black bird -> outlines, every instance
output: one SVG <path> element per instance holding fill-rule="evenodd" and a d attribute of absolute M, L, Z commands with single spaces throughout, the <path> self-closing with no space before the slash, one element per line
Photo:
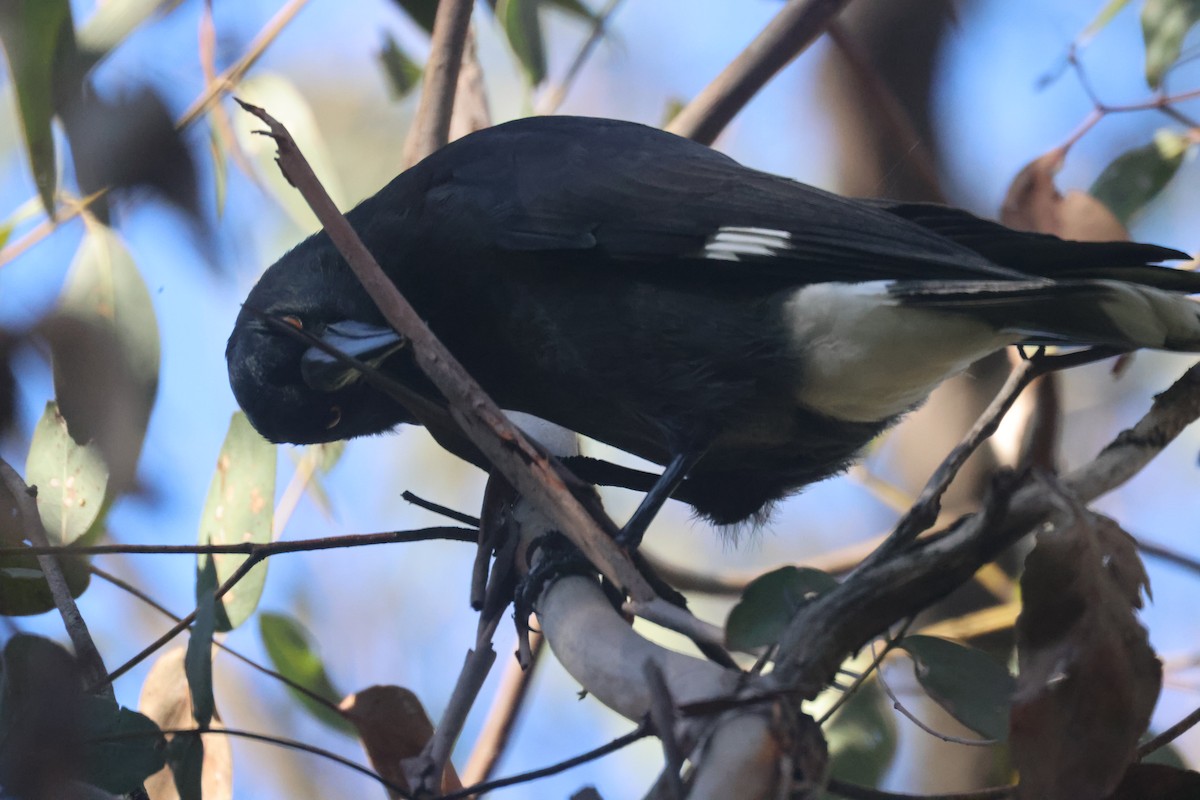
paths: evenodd
<path fill-rule="evenodd" d="M 1200 306 L 1183 295 L 1200 291 L 1200 274 L 1153 265 L 1188 255 L 1156 245 L 1125 242 L 1083 243 L 1019 231 L 943 206 L 848 199 L 750 168 L 695 142 L 637 124 L 595 118 L 541 117 L 512 122 L 463 137 L 399 176 L 347 215 L 386 273 L 501 407 L 528 412 L 668 467 L 631 527 L 643 529 L 666 496 L 686 477 L 686 497 L 699 513 L 722 525 L 762 515 L 776 499 L 844 469 L 866 443 L 923 400 L 937 384 L 983 356 L 1016 342 L 1200 351 Z M 378 433 L 415 419 L 401 406 L 353 374 L 320 366 L 321 353 L 267 323 L 270 314 L 362 356 L 424 397 L 438 398 L 385 323 L 325 234 L 317 232 L 269 267 L 245 302 L 226 350 L 232 390 L 255 428 L 274 442 L 313 443 Z"/>

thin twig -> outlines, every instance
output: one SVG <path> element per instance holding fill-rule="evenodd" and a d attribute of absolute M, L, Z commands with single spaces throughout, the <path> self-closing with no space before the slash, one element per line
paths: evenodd
<path fill-rule="evenodd" d="M 480 526 L 480 518 L 461 512 L 423 498 L 410 491 L 406 490 L 401 495 L 402 499 L 414 505 L 466 525 L 476 528 Z"/>
<path fill-rule="evenodd" d="M 1144 541 L 1137 538 L 1137 549 L 1146 555 L 1166 561 L 1194 572 L 1200 573 L 1200 559 L 1190 557 L 1159 544 Z"/>
<path fill-rule="evenodd" d="M 245 542 L 216 545 L 157 545 L 117 544 L 84 546 L 66 545 L 59 546 L 7 547 L 0 548 L 0 555 L 44 554 L 106 555 L 111 554 L 243 554 L 264 558 L 280 554 L 387 544 L 409 543 L 434 540 L 469 542 L 476 541 L 476 532 L 471 529 L 447 526 L 437 526 L 407 531 L 347 535 L 265 543 Z"/>
<path fill-rule="evenodd" d="M 582 69 L 607 31 L 608 24 L 616 11 L 624 0 L 609 0 L 606 4 L 595 16 L 589 34 L 574 57 L 561 81 L 545 90 L 535 105 L 535 115 L 551 115 L 558 111 Z"/>
<path fill-rule="evenodd" d="M 842 694 L 816 721 L 817 726 L 823 726 L 853 695 L 869 678 L 872 674 L 876 673 L 889 653 L 898 646 L 913 621 L 911 616 L 903 622 L 900 628 L 893 636 L 889 636 L 882 651 L 876 653 L 872 643 L 872 661 L 862 673 L 856 676 L 851 684 L 845 688 Z"/>
<path fill-rule="evenodd" d="M 541 655 L 545 651 L 544 638 L 538 632 L 532 632 L 529 637 L 531 664 L 523 668 L 516 657 L 509 660 L 502 675 L 491 705 L 467 762 L 461 774 L 464 785 L 478 784 L 489 779 L 496 765 L 511 740 L 512 731 L 524 703 Z"/>
<path fill-rule="evenodd" d="M 853 652 L 896 621 L 928 606 L 970 578 L 975 571 L 1055 511 L 1046 486 L 1008 477 L 998 483 L 988 506 L 980 513 L 962 518 L 947 530 L 920 540 L 913 548 L 859 570 L 836 587 L 805 605 L 792 619 L 781 639 L 781 653 L 771 677 L 782 685 L 805 696 L 830 682 L 845 654 Z M 1138 423 L 1120 434 L 1088 464 L 1063 478 L 1068 491 L 1084 503 L 1118 487 L 1142 469 L 1200 415 L 1200 363 L 1155 398 L 1152 407 Z"/>
<path fill-rule="evenodd" d="M 500 788 L 529 782 L 556 774 L 597 759 L 623 748 L 651 734 L 648 726 L 644 721 L 634 730 L 590 751 L 550 766 L 508 777 L 474 785 L 470 785 L 461 790 L 440 796 L 437 800 L 459 800 L 475 795 L 480 795 Z"/>
<path fill-rule="evenodd" d="M 1173 741 L 1184 733 L 1200 723 L 1200 708 L 1197 708 L 1178 722 L 1138 747 L 1137 756 L 1140 760 Z"/>
<path fill-rule="evenodd" d="M 215 599 L 220 600 L 243 578 L 256 566 L 268 556 L 286 552 L 294 552 L 325 549 L 347 546 L 335 539 L 353 537 L 337 537 L 333 539 L 314 540 L 304 543 L 308 546 L 299 549 L 294 548 L 295 542 L 282 542 L 258 544 L 257 548 L 249 551 L 246 558 L 238 567 L 216 590 Z M 197 611 L 193 610 L 148 646 L 105 677 L 102 681 L 110 684 L 143 661 L 189 627 L 195 619 Z M 416 538 L 406 538 L 405 541 L 416 541 Z"/>
<path fill-rule="evenodd" d="M 554 462 L 513 425 L 430 330 L 385 274 L 344 216 L 333 203 L 284 126 L 262 109 L 242 102 L 244 108 L 267 124 L 278 148 L 280 166 L 288 180 L 301 191 L 330 238 L 391 326 L 411 343 L 416 363 L 450 402 L 450 414 L 475 445 L 486 454 L 498 471 L 523 495 L 545 511 L 556 527 L 583 551 L 588 560 L 636 600 L 652 600 L 656 595 L 625 553 L 612 540 L 617 528 L 596 505 L 594 518 L 568 489 Z M 606 534 L 599 525 L 603 524 L 610 530 Z"/>
<path fill-rule="evenodd" d="M 967 460 L 998 428 L 1005 415 L 1025 388 L 1038 373 L 1038 359 L 1024 359 L 1014 367 L 1004 385 L 964 437 L 939 465 L 910 509 L 896 526 L 893 535 L 872 555 L 871 560 L 884 558 L 909 543 L 934 523 L 940 511 L 942 497 Z"/>
<path fill-rule="evenodd" d="M 330 700 L 282 674 L 248 657 L 219 640 L 214 638 L 213 645 L 255 670 L 282 683 L 291 689 L 305 696 L 314 702 L 324 706 L 336 714 L 340 714 L 341 710 L 336 702 Z M 136 587 L 120 578 L 91 564 L 88 569 L 92 574 L 126 592 L 175 622 L 180 622 L 181 618 Z"/>
<path fill-rule="evenodd" d="M 308 0 L 289 0 L 264 26 L 250 43 L 245 53 L 232 65 L 213 81 L 207 84 L 204 90 L 188 107 L 176 123 L 176 127 L 180 129 L 186 128 L 201 116 L 225 93 L 235 87 L 245 74 L 258 60 L 303 7 L 308 4 Z"/>
<path fill-rule="evenodd" d="M 371 769 L 361 765 L 330 751 L 299 741 L 277 736 L 238 729 L 222 727 L 163 729 L 148 730 L 140 727 L 135 730 L 124 731 L 89 738 L 88 743 L 93 744 L 125 741 L 162 735 L 173 736 L 191 736 L 224 735 L 252 740 L 313 754 L 342 765 L 372 779 L 406 799 L 412 798 L 412 794 L 403 787 L 391 782 Z"/>
<path fill-rule="evenodd" d="M 826 30 L 830 22 L 847 4 L 849 0 L 790 0 L 787 4 L 753 41 L 698 95 L 675 116 L 668 128 L 671 132 L 710 145 L 725 127 L 773 76 L 803 51 Z"/>
<path fill-rule="evenodd" d="M 681 774 L 684 764 L 684 754 L 675 732 L 675 709 L 669 686 L 661 668 L 653 659 L 647 659 L 643 664 L 643 673 L 651 692 L 649 715 L 663 749 L 665 765 L 661 777 L 655 784 L 661 787 L 668 800 L 681 800 L 685 797 Z"/>
<path fill-rule="evenodd" d="M 976 747 L 990 747 L 999 744 L 998 740 L 988 738 L 982 739 L 959 737 L 940 732 L 923 722 L 902 703 L 885 679 L 883 669 L 878 669 L 877 674 L 877 679 L 882 689 L 892 702 L 893 708 L 927 734 L 946 742 Z"/>
<path fill-rule="evenodd" d="M 411 166 L 446 144 L 449 134 L 455 95 L 474 0 L 443 0 L 438 3 L 431 40 L 431 51 L 424 73 L 421 96 L 417 112 L 404 146 L 403 160 L 406 167 Z"/>
<path fill-rule="evenodd" d="M 75 651 L 75 655 L 81 666 L 92 693 L 98 693 L 111 699 L 116 699 L 111 686 L 105 688 L 100 682 L 107 673 L 103 660 L 73 597 L 57 556 L 50 553 L 41 553 L 36 556 L 39 566 Z M 11 497 L 18 515 L 23 536 L 36 547 L 50 547 L 36 502 L 36 487 L 29 487 L 15 470 L 4 460 L 0 458 L 0 480 Z"/>
<path fill-rule="evenodd" d="M 463 666 L 446 709 L 433 734 L 420 755 L 414 759 L 415 766 L 411 773 L 410 785 L 417 786 L 439 785 L 452 749 L 462 730 L 469 712 L 478 696 L 496 658 L 495 651 L 490 642 L 482 647 L 478 646 L 468 652 Z"/>

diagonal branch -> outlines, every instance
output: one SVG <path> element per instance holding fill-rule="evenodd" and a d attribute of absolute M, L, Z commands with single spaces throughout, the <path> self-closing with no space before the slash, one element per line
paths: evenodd
<path fill-rule="evenodd" d="M 390 325 L 412 344 L 415 362 L 450 403 L 450 413 L 466 434 L 511 485 L 543 511 L 598 569 L 637 601 L 651 601 L 657 596 L 628 556 L 614 543 L 615 525 L 598 511 L 594 518 L 566 486 L 554 460 L 529 441 L 485 393 L 431 331 L 386 275 L 325 191 L 285 127 L 262 109 L 242 102 L 243 108 L 267 124 L 279 150 L 278 162 L 287 179 L 302 193 L 330 238 Z"/>
<path fill-rule="evenodd" d="M 698 95 L 676 116 L 668 127 L 671 132 L 710 145 L 728 124 L 769 80 L 820 36 L 850 0 L 790 0 L 787 4 L 745 50 L 740 54 Z"/>
<path fill-rule="evenodd" d="M 410 167 L 444 145 L 448 139 L 456 89 L 464 52 L 474 0 L 444 0 L 438 3 L 432 34 L 430 57 L 425 69 L 419 106 L 404 147 L 404 164 Z"/>
<path fill-rule="evenodd" d="M 806 605 L 792 620 L 780 643 L 780 656 L 773 677 L 782 686 L 807 694 L 829 683 L 845 655 L 854 652 L 882 630 L 929 605 L 971 577 L 974 572 L 1055 512 L 1056 492 L 1041 482 L 1009 477 L 1001 481 L 986 509 L 978 514 L 966 516 L 946 530 L 919 541 L 886 561 L 870 560 L 835 589 Z M 1121 433 L 1088 464 L 1063 478 L 1061 487 L 1084 504 L 1120 486 L 1141 470 L 1200 415 L 1200 364 L 1196 364 L 1154 400 L 1153 406 L 1137 424 Z"/>

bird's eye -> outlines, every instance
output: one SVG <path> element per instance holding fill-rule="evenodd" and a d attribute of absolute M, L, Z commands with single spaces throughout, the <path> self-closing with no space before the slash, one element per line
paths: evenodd
<path fill-rule="evenodd" d="M 342 412 L 340 406 L 334 405 L 330 407 L 325 425 L 326 429 L 333 429 L 340 423 L 342 416 Z"/>
<path fill-rule="evenodd" d="M 294 315 L 283 315 L 280 319 L 284 322 L 302 331 L 304 327 L 303 321 L 298 317 Z"/>

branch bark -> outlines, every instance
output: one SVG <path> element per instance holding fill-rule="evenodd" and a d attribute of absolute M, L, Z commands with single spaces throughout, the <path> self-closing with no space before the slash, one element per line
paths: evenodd
<path fill-rule="evenodd" d="M 791 0 L 742 53 L 737 56 L 718 76 L 677 115 L 667 129 L 672 132 L 705 144 L 711 144 L 728 124 L 769 80 L 820 36 L 850 0 Z"/>
<path fill-rule="evenodd" d="M 431 51 L 424 73 L 420 103 L 404 147 L 404 162 L 407 169 L 446 144 L 449 134 L 455 96 L 474 0 L 442 0 L 438 5 L 432 34 Z"/>

